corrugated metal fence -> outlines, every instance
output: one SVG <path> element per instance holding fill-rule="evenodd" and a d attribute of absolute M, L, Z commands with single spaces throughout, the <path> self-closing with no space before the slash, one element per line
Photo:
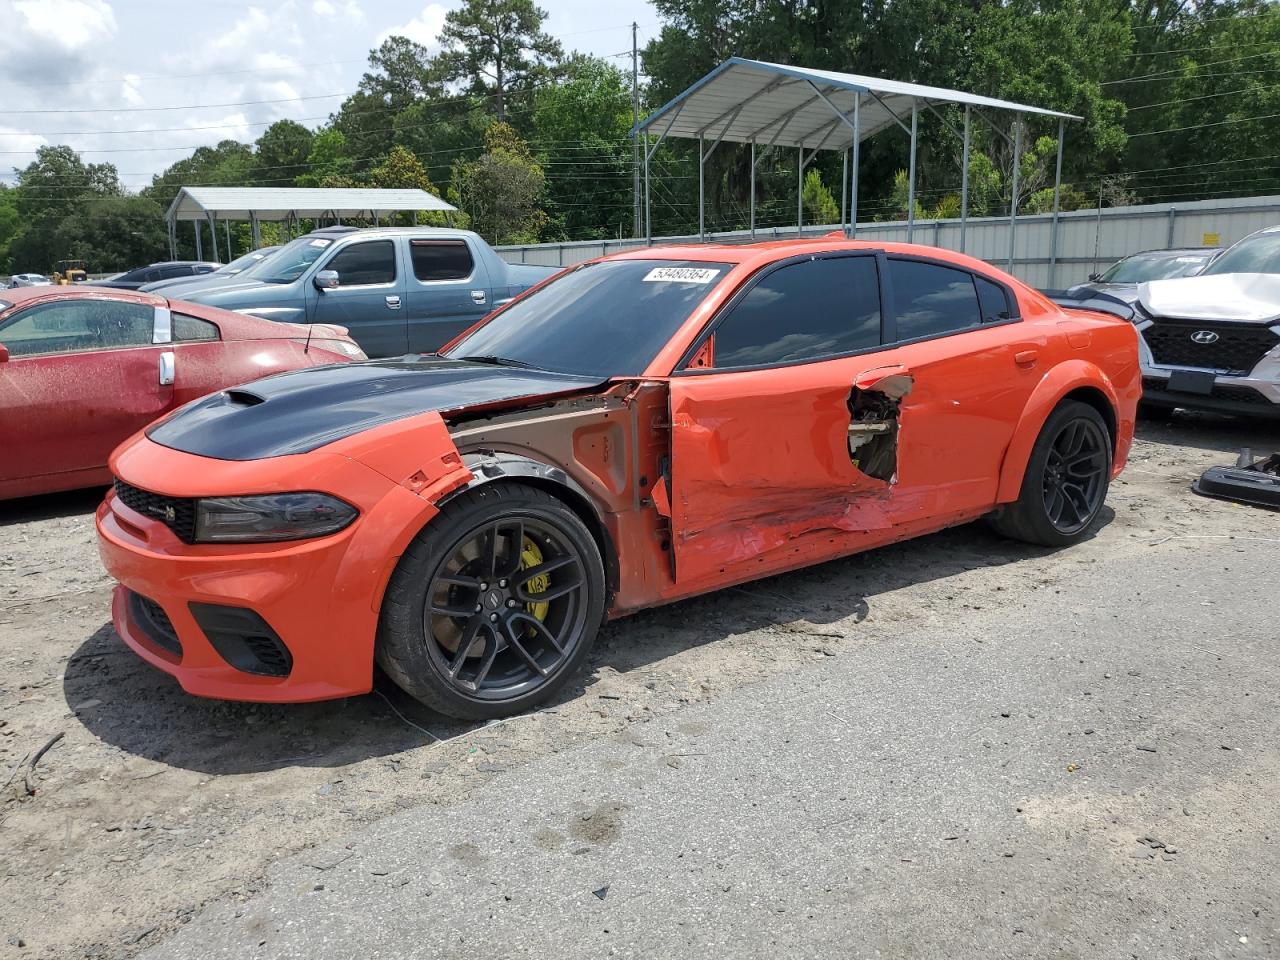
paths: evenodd
<path fill-rule="evenodd" d="M 1262 227 L 1280 223 L 1280 195 L 1107 208 L 1060 213 L 1055 230 L 1053 215 L 1019 215 L 1014 236 L 1012 273 L 1033 286 L 1051 288 L 1070 286 L 1124 256 L 1138 251 L 1180 246 L 1226 246 Z M 611 253 L 645 246 L 642 238 L 497 247 L 499 253 L 507 262 L 565 266 Z M 965 234 L 965 251 L 1005 269 L 1010 255 L 1010 225 L 1007 217 L 969 218 Z M 958 220 L 916 221 L 914 242 L 959 250 L 960 224 Z M 857 239 L 886 242 L 907 240 L 906 222 L 875 222 L 858 224 Z M 722 242 L 749 242 L 752 238 L 748 231 L 709 233 L 707 239 Z M 796 237 L 796 227 L 757 229 L 756 239 Z M 841 228 L 837 225 L 804 227 L 803 236 L 817 236 Z M 697 242 L 698 236 L 654 238 L 654 243 Z"/>

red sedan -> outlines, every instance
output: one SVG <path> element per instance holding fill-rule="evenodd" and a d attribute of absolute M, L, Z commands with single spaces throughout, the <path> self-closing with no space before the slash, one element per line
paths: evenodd
<path fill-rule="evenodd" d="M 856 242 L 838 237 L 767 244 L 642 249 L 574 267 L 521 295 L 436 354 L 295 372 L 205 398 L 128 441 L 111 458 L 116 484 L 97 514 L 101 557 L 118 582 L 112 619 L 126 644 L 195 695 L 280 702 L 342 697 L 370 690 L 375 662 L 418 699 L 449 715 L 482 719 L 523 710 L 551 696 L 583 664 L 603 619 L 988 517 L 1004 534 L 1037 544 L 1065 547 L 1087 536 L 1130 449 L 1140 385 L 1136 328 L 1113 316 L 1063 309 L 1015 279 L 974 258 L 921 246 Z"/>
<path fill-rule="evenodd" d="M 365 357 L 342 327 L 284 324 L 145 294 L 118 290 L 55 286 L 0 290 L 0 500 L 110 483 L 107 458 L 116 445 L 160 416 L 203 395 L 273 373 Z"/>

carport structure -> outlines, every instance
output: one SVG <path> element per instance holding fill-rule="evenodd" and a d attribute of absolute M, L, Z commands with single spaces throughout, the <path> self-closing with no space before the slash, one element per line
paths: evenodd
<path fill-rule="evenodd" d="M 456 208 L 429 192 L 419 189 L 203 187 L 182 187 L 166 212 L 171 254 L 176 259 L 177 223 L 194 222 L 197 259 L 203 259 L 201 223 L 208 223 L 215 260 L 219 254 L 216 227 L 218 220 L 223 220 L 227 255 L 230 260 L 230 221 L 251 223 L 255 248 L 261 245 L 260 222 L 285 222 L 296 225 L 301 218 L 329 219 L 339 223 L 344 219 L 365 218 L 376 222 L 397 212 L 412 212 L 427 211 L 454 212 Z"/>
<path fill-rule="evenodd" d="M 860 142 L 896 125 L 909 136 L 907 240 L 914 235 L 919 114 L 923 109 L 937 116 L 963 142 L 959 249 L 963 251 L 969 199 L 968 180 L 972 118 L 976 115 L 1012 146 L 1015 159 L 1022 155 L 1023 115 L 1030 114 L 1058 119 L 1053 215 L 1056 225 L 1060 199 L 1064 122 L 1082 119 L 1073 115 L 949 89 L 824 70 L 804 68 L 734 57 L 727 60 L 637 125 L 632 135 L 644 138 L 644 198 L 646 239 L 652 241 L 650 159 L 666 137 L 698 139 L 698 232 L 705 239 L 705 162 L 723 141 L 750 144 L 750 226 L 753 237 L 756 229 L 756 146 L 797 149 L 797 230 L 803 225 L 803 185 L 805 170 L 820 150 L 842 151 L 841 224 L 847 236 L 856 236 Z M 1009 259 L 1012 264 L 1017 218 L 1019 163 L 1013 163 L 1009 225 Z M 1012 139 L 985 115 L 984 110 L 1012 111 L 1016 116 Z M 963 128 L 959 131 L 937 107 L 949 103 L 964 106 Z"/>

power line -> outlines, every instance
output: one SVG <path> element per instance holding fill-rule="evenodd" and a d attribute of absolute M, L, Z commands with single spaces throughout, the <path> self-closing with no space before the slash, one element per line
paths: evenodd
<path fill-rule="evenodd" d="M 1100 85 L 1112 85 L 1125 82 L 1146 80 L 1160 77 L 1164 75 L 1177 73 L 1181 71 L 1183 66 L 1132 77 L 1100 82 Z M 1200 68 L 1219 65 L 1274 55 L 1274 50 L 1261 53 L 1219 61 L 1184 65 Z"/>
<path fill-rule="evenodd" d="M 1128 113 L 1165 106 L 1198 101 L 1243 93 L 1252 92 L 1262 89 L 1266 90 L 1275 89 L 1276 84 L 1261 88 L 1253 87 L 1193 97 L 1189 97 L 1157 103 L 1128 107 Z"/>
<path fill-rule="evenodd" d="M 1280 117 L 1280 113 L 1231 119 L 1202 124 L 1129 134 L 1130 139 L 1176 132 L 1183 132 L 1219 126 L 1236 124 Z"/>
<path fill-rule="evenodd" d="M 347 98 L 354 94 L 340 92 L 329 94 L 285 98 L 206 104 L 181 105 L 154 107 L 60 109 L 50 110 L 14 110 L 0 109 L 0 115 L 29 115 L 107 113 L 113 114 L 204 109 L 264 105 L 299 102 L 322 99 Z"/>

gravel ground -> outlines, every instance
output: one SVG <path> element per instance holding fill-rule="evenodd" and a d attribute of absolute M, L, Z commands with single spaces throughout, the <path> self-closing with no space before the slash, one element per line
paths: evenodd
<path fill-rule="evenodd" d="M 348 929 L 389 953 L 426 943 L 427 930 L 465 930 L 428 953 L 546 954 L 562 929 L 579 934 L 569 955 L 792 952 L 938 956 L 978 955 L 985 927 L 1000 931 L 989 956 L 1218 956 L 1275 954 L 1280 717 L 1275 709 L 1278 515 L 1192 496 L 1189 481 L 1242 446 L 1280 448 L 1280 428 L 1183 415 L 1169 423 L 1146 423 L 1095 537 L 1058 553 L 1006 542 L 975 525 L 639 615 L 606 628 L 582 680 L 545 711 L 483 728 L 448 722 L 384 685 L 372 696 L 329 704 L 275 707 L 195 701 L 123 649 L 107 623 L 108 586 L 93 549 L 92 495 L 0 504 L 0 783 L 0 864 L 0 957 L 127 957 L 154 946 L 176 957 L 209 951 L 315 956 L 280 924 L 281 910 L 322 916 L 324 876 L 341 883 L 388 939 L 345 921 L 331 932 L 332 956 L 360 955 Z M 428 901 L 385 899 L 372 886 L 394 873 L 409 891 L 447 879 L 457 890 Z M 717 795 L 749 813 L 736 840 L 717 828 Z M 717 862 L 737 876 L 742 899 L 707 900 Z M 541 922 L 520 924 L 535 890 L 557 891 Z M 616 939 L 586 907 L 617 904 Z M 28 779 L 22 761 L 61 733 Z M 840 923 L 823 928 L 801 923 L 805 906 Z M 1142 870 L 1161 871 L 1157 894 L 1141 886 Z M 857 815 L 838 828 L 841 790 Z M 668 861 L 679 849 L 701 886 Z M 590 895 L 615 876 L 622 894 Z M 513 887 L 486 901 L 503 875 Z M 967 842 L 945 841 L 944 820 Z M 523 856 L 499 859 L 497 842 Z"/>

